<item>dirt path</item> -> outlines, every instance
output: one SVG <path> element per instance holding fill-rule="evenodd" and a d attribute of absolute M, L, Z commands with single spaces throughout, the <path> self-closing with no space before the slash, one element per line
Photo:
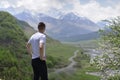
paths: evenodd
<path fill-rule="evenodd" d="M 65 72 L 69 72 L 67 73 L 72 72 L 75 70 L 74 66 L 75 66 L 77 62 L 75 61 L 74 60 L 75 57 L 77 57 L 77 52 L 78 54 L 79 50 L 77 50 L 75 51 L 73 56 L 69 58 L 70 63 L 71 62 L 68 66 L 58 69 L 55 70 L 55 73 Z"/>

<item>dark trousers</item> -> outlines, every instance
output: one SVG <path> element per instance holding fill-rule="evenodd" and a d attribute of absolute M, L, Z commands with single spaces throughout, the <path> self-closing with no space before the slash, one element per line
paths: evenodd
<path fill-rule="evenodd" d="M 34 74 L 34 80 L 39 80 L 40 77 L 41 79 L 42 80 L 48 80 L 48 75 L 47 70 L 46 61 L 41 61 L 40 58 L 35 58 L 37 59 L 32 59 L 32 66 Z"/>

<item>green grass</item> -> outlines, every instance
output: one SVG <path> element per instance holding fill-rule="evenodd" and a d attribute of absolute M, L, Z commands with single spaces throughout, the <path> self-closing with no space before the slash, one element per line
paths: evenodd
<path fill-rule="evenodd" d="M 101 78 L 98 77 L 86 74 L 85 73 L 83 70 L 78 70 L 75 74 L 73 78 L 73 79 L 70 80 L 99 80 Z"/>
<path fill-rule="evenodd" d="M 100 80 L 100 78 L 98 77 L 86 74 L 85 75 L 85 71 L 83 70 L 77 70 L 75 73 L 71 74 L 63 73 L 57 74 L 51 73 L 53 74 L 49 74 L 49 80 Z"/>
<path fill-rule="evenodd" d="M 47 48 L 47 54 L 52 56 L 57 57 L 64 58 L 65 60 L 69 60 L 67 59 L 72 56 L 74 52 L 77 48 L 73 46 L 61 44 L 55 44 L 57 45 L 52 46 L 54 45 L 48 45 Z"/>
<path fill-rule="evenodd" d="M 75 54 L 73 53 L 78 49 L 76 47 L 68 45 L 57 43 L 55 44 L 47 44 L 47 48 L 46 52 L 48 56 L 52 56 L 54 58 L 54 62 L 56 59 L 56 63 L 57 62 L 53 68 L 58 68 L 67 66 L 70 62 L 69 63 L 68 59 Z M 51 60 L 49 57 L 48 60 Z"/>

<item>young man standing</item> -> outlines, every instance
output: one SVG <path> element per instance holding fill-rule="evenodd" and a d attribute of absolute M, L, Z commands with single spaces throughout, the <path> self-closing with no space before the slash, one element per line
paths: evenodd
<path fill-rule="evenodd" d="M 40 76 L 41 78 L 41 80 L 48 80 L 47 68 L 46 63 L 46 56 L 45 51 L 46 39 L 46 35 L 44 34 L 45 28 L 46 27 L 44 23 L 42 22 L 41 21 L 38 25 L 38 32 L 36 32 L 36 33 L 32 35 L 28 42 L 26 46 L 28 51 L 28 52 L 32 58 L 32 66 L 34 74 L 34 80 L 39 80 Z M 32 47 L 32 51 L 31 49 Z"/>

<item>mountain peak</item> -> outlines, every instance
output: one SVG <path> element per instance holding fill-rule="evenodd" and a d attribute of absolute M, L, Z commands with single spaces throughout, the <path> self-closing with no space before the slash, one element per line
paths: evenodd
<path fill-rule="evenodd" d="M 67 14 L 60 17 L 60 19 L 65 19 L 74 20 L 72 19 L 77 18 L 79 17 L 72 12 L 68 13 Z"/>
<path fill-rule="evenodd" d="M 67 13 L 66 15 L 60 17 L 61 21 L 62 20 L 74 21 L 78 20 L 77 21 L 81 20 L 84 21 L 89 20 L 85 17 L 82 17 L 76 13 L 70 12 L 71 13 Z"/>
<path fill-rule="evenodd" d="M 78 16 L 72 12 L 69 13 L 65 14 L 67 15 L 74 16 Z"/>

